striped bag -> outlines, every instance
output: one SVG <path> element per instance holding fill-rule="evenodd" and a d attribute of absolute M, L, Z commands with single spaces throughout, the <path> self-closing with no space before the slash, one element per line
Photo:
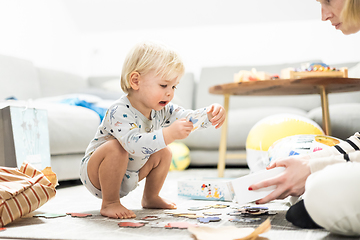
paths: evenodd
<path fill-rule="evenodd" d="M 44 173 L 36 169 L 28 163 L 24 162 L 20 169 L 5 167 L 0 167 L 0 227 L 2 227 L 18 218 L 22 217 L 38 208 L 55 196 L 56 192 L 55 187 L 57 183 L 55 174 L 51 177 L 55 177 L 55 182 L 51 182 L 44 174 Z"/>

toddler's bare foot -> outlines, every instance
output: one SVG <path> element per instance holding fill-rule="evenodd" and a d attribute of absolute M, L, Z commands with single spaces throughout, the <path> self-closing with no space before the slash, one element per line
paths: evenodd
<path fill-rule="evenodd" d="M 147 198 L 143 196 L 142 203 L 143 208 L 160 209 L 175 209 L 177 208 L 175 203 L 172 202 L 162 198 L 158 196 L 151 197 L 147 197 Z"/>
<path fill-rule="evenodd" d="M 134 212 L 126 208 L 118 201 L 119 202 L 104 203 L 103 201 L 102 206 L 100 211 L 101 215 L 106 216 L 112 218 L 126 219 L 131 218 L 135 218 L 136 216 Z"/>

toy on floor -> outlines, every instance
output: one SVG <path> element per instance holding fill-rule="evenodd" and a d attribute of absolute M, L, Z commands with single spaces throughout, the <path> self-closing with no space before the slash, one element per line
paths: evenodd
<path fill-rule="evenodd" d="M 38 217 L 49 218 L 47 219 L 51 218 L 55 218 L 67 216 L 66 214 L 62 214 L 50 213 L 45 213 L 43 214 L 39 214 L 32 216 L 34 217 Z"/>
<path fill-rule="evenodd" d="M 199 226 L 197 224 L 193 224 L 186 222 L 171 222 L 166 225 L 165 226 L 166 229 L 186 229 L 190 227 L 195 227 Z"/>
<path fill-rule="evenodd" d="M 252 223 L 256 222 L 261 221 L 261 218 L 230 218 L 229 220 L 230 222 L 245 223 Z"/>
<path fill-rule="evenodd" d="M 298 155 L 307 154 L 325 149 L 339 144 L 342 140 L 338 139 L 334 137 L 321 135 L 312 135 L 296 135 L 283 138 L 277 141 L 270 147 L 268 151 L 269 163 L 290 156 Z"/>
<path fill-rule="evenodd" d="M 147 216 L 140 219 L 143 220 L 151 221 L 160 219 L 160 217 L 156 216 Z"/>
<path fill-rule="evenodd" d="M 143 223 L 135 222 L 122 222 L 118 223 L 119 228 L 120 227 L 131 228 L 137 228 L 142 227 L 146 224 Z"/>
<path fill-rule="evenodd" d="M 92 216 L 92 214 L 80 213 L 66 213 L 66 214 L 71 216 L 72 217 L 83 218 Z"/>
<path fill-rule="evenodd" d="M 264 118 L 256 123 L 251 129 L 247 137 L 246 144 L 246 157 L 247 163 L 251 171 L 254 172 L 265 169 L 269 163 L 268 158 L 268 151 L 270 146 L 276 141 L 289 136 L 303 134 L 307 134 L 324 135 L 324 132 L 318 124 L 312 120 L 303 116 L 292 114 L 276 114 Z"/>
<path fill-rule="evenodd" d="M 197 218 L 197 220 L 201 223 L 217 222 L 221 221 L 221 218 L 217 217 L 206 217 L 202 218 Z"/>
<path fill-rule="evenodd" d="M 184 144 L 179 142 L 174 142 L 168 145 L 171 150 L 172 154 L 172 158 L 170 167 L 170 171 L 177 170 L 183 170 L 187 168 L 189 166 L 190 162 L 190 151 L 188 147 Z"/>

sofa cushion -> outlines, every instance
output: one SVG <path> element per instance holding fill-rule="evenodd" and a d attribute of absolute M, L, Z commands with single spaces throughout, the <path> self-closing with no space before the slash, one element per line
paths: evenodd
<path fill-rule="evenodd" d="M 283 113 L 290 114 L 294 114 L 302 116 L 306 116 L 307 112 L 303 110 L 294 108 L 284 107 L 270 107 L 266 108 L 256 108 L 238 109 L 229 111 L 228 125 L 227 149 L 245 149 L 246 141 L 249 132 L 254 125 L 259 121 L 266 117 L 271 115 Z M 188 138 L 181 141 L 191 149 L 218 149 L 220 141 L 221 129 L 216 129 L 213 127 L 209 127 L 211 128 L 196 131 L 190 134 Z"/>
<path fill-rule="evenodd" d="M 66 94 L 79 92 L 79 91 L 88 87 L 88 83 L 87 83 L 86 79 L 78 75 L 60 71 L 50 69 L 42 68 L 37 68 L 40 83 L 41 95 L 43 97 L 56 96 Z"/>
<path fill-rule="evenodd" d="M 346 104 L 335 104 L 329 106 L 330 118 L 330 124 L 332 131 L 332 136 L 339 138 L 343 140 L 351 136 L 356 132 L 360 131 L 360 103 L 348 103 Z M 322 127 L 322 111 L 321 107 L 312 110 L 308 113 L 308 117 L 315 121 Z"/>
<path fill-rule="evenodd" d="M 41 96 L 40 89 L 40 83 L 38 79 L 38 75 L 36 69 L 32 63 L 32 62 L 26 60 L 8 56 L 0 55 L 0 100 L 3 100 L 9 97 L 14 97 L 22 100 L 35 99 Z"/>

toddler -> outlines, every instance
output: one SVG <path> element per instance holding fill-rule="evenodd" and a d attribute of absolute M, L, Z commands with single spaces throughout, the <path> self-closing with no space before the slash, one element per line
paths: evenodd
<path fill-rule="evenodd" d="M 175 204 L 160 197 L 159 194 L 169 170 L 172 155 L 167 145 L 178 139 L 185 139 L 195 128 L 205 128 L 213 124 L 217 129 L 222 125 L 225 119 L 225 109 L 218 104 L 213 104 L 206 108 L 195 110 L 186 110 L 170 102 L 173 98 L 176 87 L 184 73 L 183 63 L 175 51 L 158 43 L 145 42 L 136 45 L 127 56 L 124 63 L 121 76 L 121 88 L 126 94 L 110 106 L 92 141 L 91 141 L 81 162 L 80 178 L 82 182 L 92 194 L 102 199 L 102 204 L 100 212 L 103 216 L 123 219 L 136 217 L 133 211 L 126 208 L 121 204 L 120 199 L 136 188 L 139 181 L 146 178 L 143 196 L 141 203 L 144 208 L 176 209 Z"/>

